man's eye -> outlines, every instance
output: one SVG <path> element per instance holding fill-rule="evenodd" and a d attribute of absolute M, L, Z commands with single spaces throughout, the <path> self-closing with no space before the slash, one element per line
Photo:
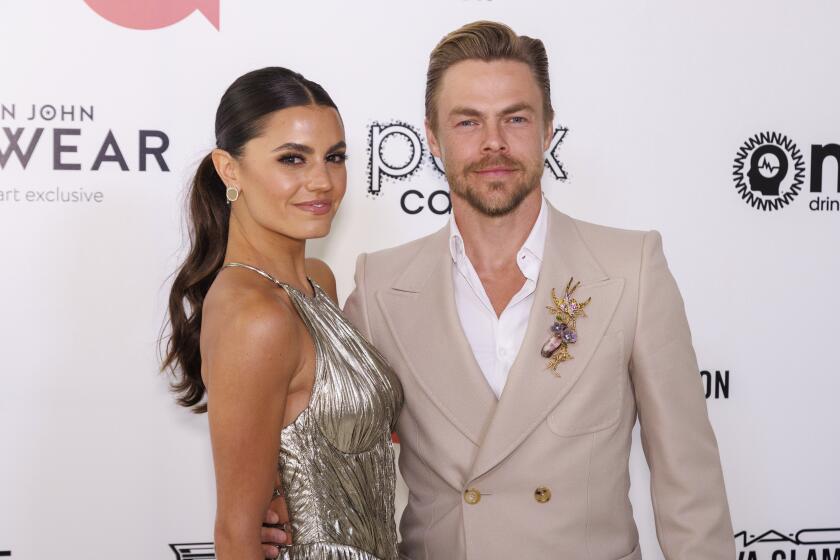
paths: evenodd
<path fill-rule="evenodd" d="M 519 124 L 527 122 L 526 118 L 522 116 L 513 116 L 509 119 L 512 123 Z"/>
<path fill-rule="evenodd" d="M 457 123 L 458 128 L 459 127 L 469 127 L 473 126 L 477 124 L 476 121 L 472 120 L 465 120 Z"/>

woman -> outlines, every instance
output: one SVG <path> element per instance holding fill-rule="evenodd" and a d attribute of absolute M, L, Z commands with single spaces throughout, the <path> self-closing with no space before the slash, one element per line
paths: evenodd
<path fill-rule="evenodd" d="M 402 401 L 400 383 L 374 348 L 343 318 L 336 304 L 334 277 L 324 262 L 305 258 L 306 239 L 326 236 L 346 188 L 344 127 L 334 102 L 322 87 L 285 68 L 265 68 L 241 76 L 226 91 L 216 112 L 216 148 L 200 164 L 190 190 L 191 249 L 173 284 L 169 304 L 172 333 L 163 365 L 175 372 L 180 404 L 208 413 L 217 489 L 215 543 L 218 560 L 263 559 L 260 528 L 279 477 L 288 507 L 293 545 L 279 549 L 278 559 L 397 559 L 394 508 L 395 476 L 390 434 Z"/>

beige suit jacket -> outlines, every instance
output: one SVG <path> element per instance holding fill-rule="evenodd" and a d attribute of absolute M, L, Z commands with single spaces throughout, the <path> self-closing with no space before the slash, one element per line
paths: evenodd
<path fill-rule="evenodd" d="M 639 417 L 643 447 L 651 472 L 651 488 L 659 543 L 667 560 L 733 560 L 735 547 L 716 441 L 708 419 L 703 390 L 681 297 L 663 256 L 660 234 L 613 229 L 575 220 L 551 208 L 543 263 L 536 288 L 535 302 L 522 346 L 498 402 L 483 376 L 460 325 L 454 300 L 447 226 L 436 233 L 395 248 L 358 257 L 355 290 L 345 304 L 345 313 L 388 359 L 402 381 L 406 400 L 396 427 L 401 442 L 400 469 L 410 492 L 401 522 L 401 554 L 410 559 L 530 560 L 541 559 L 596 560 L 637 560 L 641 558 L 628 492 L 630 483 L 628 467 L 632 428 Z M 578 341 L 569 347 L 574 359 L 560 364 L 554 376 L 539 353 L 554 317 L 546 310 L 553 287 L 560 295 L 570 277 L 582 281 L 575 298 L 593 298 L 577 325 Z M 534 493 L 539 486 L 550 490 L 550 500 L 539 502 Z"/>

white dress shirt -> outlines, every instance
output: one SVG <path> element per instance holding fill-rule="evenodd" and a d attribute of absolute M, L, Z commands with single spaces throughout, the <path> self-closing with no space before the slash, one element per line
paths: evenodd
<path fill-rule="evenodd" d="M 542 262 L 547 231 L 547 205 L 543 197 L 539 215 L 528 237 L 517 253 L 516 262 L 527 281 L 513 297 L 498 317 L 474 268 L 465 252 L 463 240 L 453 214 L 450 218 L 450 250 L 454 265 L 452 271 L 456 307 L 462 328 L 478 363 L 489 385 L 499 399 L 502 393 L 511 367 L 521 347 L 534 301 L 534 293 Z"/>

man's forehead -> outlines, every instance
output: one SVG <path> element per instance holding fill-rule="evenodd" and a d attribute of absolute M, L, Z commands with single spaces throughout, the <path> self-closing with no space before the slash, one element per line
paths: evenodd
<path fill-rule="evenodd" d="M 444 72 L 442 80 L 444 85 L 448 82 L 454 83 L 465 80 L 486 80 L 510 78 L 521 78 L 527 75 L 533 77 L 530 67 L 524 62 L 511 59 L 500 59 L 487 61 L 479 59 L 468 59 L 455 63 Z"/>
<path fill-rule="evenodd" d="M 440 90 L 439 100 L 450 106 L 462 106 L 476 104 L 491 106 L 505 106 L 539 97 L 541 93 L 529 66 L 523 62 L 512 60 L 502 60 L 486 61 L 473 59 L 459 62 L 447 69 L 443 77 Z"/>

